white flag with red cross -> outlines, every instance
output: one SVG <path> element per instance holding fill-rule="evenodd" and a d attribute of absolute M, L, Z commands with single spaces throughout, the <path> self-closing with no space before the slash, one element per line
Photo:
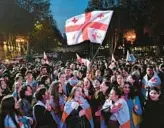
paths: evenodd
<path fill-rule="evenodd" d="M 76 16 L 75 16 L 71 18 L 66 21 L 65 30 L 67 38 L 67 44 L 70 45 L 75 45 L 80 43 L 86 40 L 90 40 L 92 42 L 102 44 L 102 43 L 104 39 L 110 22 L 113 14 L 113 11 L 109 10 L 110 11 L 96 11 L 90 12 Z"/>
<path fill-rule="evenodd" d="M 76 53 L 77 60 L 81 65 L 83 62 L 85 66 L 89 67 L 91 62 L 87 59 L 82 58 Z"/>

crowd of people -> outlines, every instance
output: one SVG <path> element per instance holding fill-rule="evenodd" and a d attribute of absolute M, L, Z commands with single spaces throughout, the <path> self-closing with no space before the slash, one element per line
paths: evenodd
<path fill-rule="evenodd" d="M 37 62 L 29 63 L 5 64 L 1 63 L 0 68 L 0 128 L 164 128 L 164 102 L 163 98 L 164 90 L 164 62 L 163 58 L 150 58 L 138 59 L 134 62 L 127 62 L 122 59 L 116 61 L 103 59 L 94 59 L 89 68 L 83 63 L 69 61 L 49 64 Z"/>

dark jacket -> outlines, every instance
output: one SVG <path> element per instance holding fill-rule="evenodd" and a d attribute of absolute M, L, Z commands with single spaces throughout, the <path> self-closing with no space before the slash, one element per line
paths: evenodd
<path fill-rule="evenodd" d="M 162 100 L 155 101 L 149 100 L 147 100 L 144 106 L 144 114 L 143 121 L 141 127 L 142 128 L 164 128 L 164 120 L 163 122 L 164 116 L 164 104 Z"/>
<path fill-rule="evenodd" d="M 34 113 L 36 120 L 36 128 L 57 128 L 57 125 L 55 121 L 54 121 L 52 116 L 50 112 L 46 110 L 44 106 L 39 105 L 35 105 L 34 108 Z"/>

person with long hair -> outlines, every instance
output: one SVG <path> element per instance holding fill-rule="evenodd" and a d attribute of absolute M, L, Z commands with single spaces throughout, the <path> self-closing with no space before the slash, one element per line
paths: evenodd
<path fill-rule="evenodd" d="M 141 124 L 141 128 L 164 128 L 164 120 L 163 122 L 164 116 L 164 106 L 163 99 L 159 96 L 161 96 L 161 92 L 159 88 L 155 87 L 148 89 L 148 98 L 145 102 L 145 105 L 142 107 L 144 108 L 143 115 L 143 123 Z"/>
<path fill-rule="evenodd" d="M 130 118 L 131 128 L 139 128 L 139 126 L 141 122 L 136 122 L 136 121 L 133 115 L 134 114 L 141 117 L 142 113 L 142 109 L 140 101 L 139 96 L 138 96 L 134 93 L 134 89 L 130 82 L 125 82 L 124 86 L 123 87 L 123 96 L 126 101 L 128 105 L 130 116 Z"/>
<path fill-rule="evenodd" d="M 32 89 L 34 89 L 29 85 L 25 85 L 27 86 L 22 86 L 19 92 L 20 102 L 20 109 L 23 115 L 26 116 L 32 117 L 32 107 L 33 93 Z"/>
<path fill-rule="evenodd" d="M 113 87 L 111 91 L 110 92 L 109 98 L 106 100 L 102 108 L 101 112 L 104 118 L 105 122 L 104 126 L 101 127 L 105 128 L 107 125 L 107 127 L 114 128 L 130 128 L 130 117 L 129 113 L 128 106 L 125 100 L 121 98 L 122 92 L 121 94 L 121 90 L 117 87 Z"/>
<path fill-rule="evenodd" d="M 134 89 L 135 96 L 136 95 L 140 95 L 141 91 L 141 84 L 135 75 L 130 75 L 128 76 L 126 81 L 130 82 Z"/>
<path fill-rule="evenodd" d="M 11 93 L 10 89 L 8 87 L 6 80 L 3 78 L 1 78 L 0 81 L 0 101 L 1 101 L 3 97 Z"/>
<path fill-rule="evenodd" d="M 82 88 L 79 86 L 74 86 L 70 94 L 70 96 L 67 101 L 64 107 L 64 111 L 62 117 L 62 125 L 63 127 L 65 123 L 66 125 L 66 127 L 69 128 L 94 128 L 93 120 L 92 115 L 91 109 L 89 104 L 86 99 L 85 100 L 82 96 Z"/>
<path fill-rule="evenodd" d="M 52 115 L 54 120 L 55 120 L 59 127 L 61 123 L 61 118 L 64 108 L 65 103 L 67 98 L 64 94 L 63 92 L 61 83 L 57 81 L 53 81 L 55 82 L 52 82 L 50 87 L 49 90 L 51 96 L 50 99 L 50 104 L 52 109 L 51 112 Z"/>
<path fill-rule="evenodd" d="M 50 77 L 47 75 L 43 75 L 43 77 L 42 75 L 39 83 L 40 85 L 44 85 L 44 88 L 45 86 L 48 90 L 51 82 L 51 81 Z"/>
<path fill-rule="evenodd" d="M 120 89 L 122 89 L 124 84 L 124 79 L 122 75 L 118 75 L 117 78 L 117 84 Z"/>
<path fill-rule="evenodd" d="M 52 110 L 50 105 L 48 101 L 49 101 L 49 95 L 46 89 L 47 88 L 41 87 L 43 88 L 38 88 L 38 89 L 35 94 L 35 99 L 36 97 L 37 102 L 34 106 L 33 108 L 33 112 L 34 118 L 36 122 L 36 128 L 57 128 L 57 124 L 53 118 L 51 114 L 51 110 Z"/>
<path fill-rule="evenodd" d="M 101 108 L 105 101 L 105 94 L 104 96 L 105 92 L 103 95 L 103 93 L 100 89 L 100 85 L 101 85 L 99 81 L 99 79 L 98 81 L 97 79 L 93 81 L 93 85 L 95 90 L 94 96 L 93 94 L 92 98 L 93 96 L 92 101 L 92 111 L 94 120 L 95 128 L 100 128 L 100 123 L 101 119 L 100 116 L 96 116 L 95 113 Z M 106 84 L 108 86 L 107 82 L 104 86 L 106 87 Z"/>
<path fill-rule="evenodd" d="M 85 78 L 84 79 L 84 87 L 83 85 L 84 98 L 85 96 L 89 103 L 93 102 L 92 101 L 92 96 L 94 93 L 94 88 L 91 81 L 89 80 L 91 79 Z"/>
<path fill-rule="evenodd" d="M 32 125 L 32 118 L 27 117 L 25 116 L 21 116 L 21 115 L 18 110 L 19 108 L 19 102 L 17 101 L 16 100 L 12 95 L 8 95 L 6 96 L 2 99 L 1 106 L 1 119 L 0 128 L 31 128 L 30 122 Z"/>

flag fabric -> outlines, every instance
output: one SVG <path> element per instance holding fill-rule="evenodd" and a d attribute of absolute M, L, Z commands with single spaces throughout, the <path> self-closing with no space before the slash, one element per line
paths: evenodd
<path fill-rule="evenodd" d="M 152 78 L 150 79 L 149 80 L 148 75 L 145 75 L 142 80 L 142 87 L 141 91 L 144 97 L 147 97 L 148 95 L 148 91 L 147 93 L 146 87 L 151 87 L 149 88 L 156 87 L 157 87 L 161 85 L 161 80 L 155 71 L 154 74 Z"/>
<path fill-rule="evenodd" d="M 112 55 L 112 59 L 111 60 L 115 62 L 116 61 L 113 54 Z"/>
<path fill-rule="evenodd" d="M 127 49 L 126 61 L 130 61 L 131 63 L 131 59 L 129 51 Z"/>
<path fill-rule="evenodd" d="M 136 61 L 136 59 L 133 54 L 129 55 L 131 56 L 131 61 L 134 62 Z"/>
<path fill-rule="evenodd" d="M 131 62 L 135 62 L 136 60 L 136 59 L 132 53 L 131 55 L 127 49 L 126 61 Z"/>
<path fill-rule="evenodd" d="M 116 66 L 115 62 L 112 62 L 109 66 L 110 69 L 114 69 Z"/>
<path fill-rule="evenodd" d="M 87 100 L 82 97 L 80 97 L 80 101 L 78 102 L 74 101 L 74 99 L 68 100 L 65 105 L 64 107 L 64 111 L 62 115 L 62 120 L 61 118 L 62 122 L 61 128 L 63 128 L 64 125 L 67 118 L 73 110 L 78 108 L 79 105 L 84 111 L 85 109 L 85 115 L 88 120 L 90 124 L 91 128 L 94 128 L 93 117 L 92 118 L 92 113 L 89 103 L 88 104 Z"/>
<path fill-rule="evenodd" d="M 47 60 L 48 58 L 45 52 L 44 51 L 43 59 Z"/>
<path fill-rule="evenodd" d="M 91 62 L 87 59 L 82 58 L 76 53 L 77 60 L 80 64 L 84 63 L 85 67 L 86 65 L 88 69 L 89 67 Z"/>
<path fill-rule="evenodd" d="M 113 11 L 109 10 L 110 11 L 94 11 L 83 14 L 76 16 L 73 17 L 67 20 L 65 26 L 65 30 L 67 38 L 67 44 L 70 45 L 75 45 L 80 43 L 86 40 L 90 40 L 92 42 L 102 44 L 102 43 L 104 39 L 110 22 L 113 14 Z"/>
<path fill-rule="evenodd" d="M 82 58 L 76 53 L 77 60 L 80 64 L 83 63 L 82 60 Z"/>
<path fill-rule="evenodd" d="M 44 51 L 43 58 L 46 64 L 49 64 L 48 58 L 45 52 Z"/>

